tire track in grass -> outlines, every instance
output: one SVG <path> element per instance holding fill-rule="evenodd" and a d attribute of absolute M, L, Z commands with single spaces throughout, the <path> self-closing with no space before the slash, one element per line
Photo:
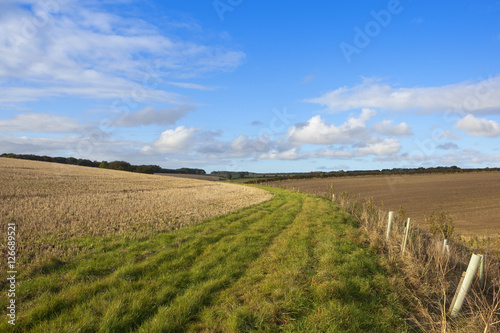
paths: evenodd
<path fill-rule="evenodd" d="M 256 222 L 216 242 L 210 242 L 198 256 L 193 264 L 185 274 L 187 288 L 179 288 L 176 293 L 176 297 L 163 305 L 167 312 L 163 314 L 161 310 L 157 311 L 157 316 L 178 319 L 157 322 L 153 319 L 153 325 L 147 326 L 146 332 L 158 330 L 163 331 L 172 329 L 177 330 L 198 312 L 198 306 L 204 302 L 208 302 L 219 289 L 226 287 L 239 278 L 253 258 L 266 247 L 275 234 L 280 232 L 281 228 L 289 222 L 294 214 L 294 206 L 298 203 L 295 201 L 280 204 L 277 210 L 268 210 L 267 216 L 263 216 L 259 213 L 252 216 Z M 268 233 L 270 223 L 279 226 L 273 233 Z M 300 211 L 300 204 L 295 208 Z M 281 222 L 281 226 L 275 222 Z M 186 311 L 191 312 L 188 316 Z"/>
<path fill-rule="evenodd" d="M 172 234 L 159 235 L 150 241 L 150 250 L 155 253 L 148 258 L 138 263 L 119 267 L 109 276 L 98 279 L 91 284 L 78 283 L 55 294 L 50 300 L 46 300 L 34 307 L 24 319 L 25 327 L 33 327 L 33 331 L 48 331 L 59 329 L 62 322 L 72 323 L 78 322 L 82 315 L 94 317 L 94 322 L 87 321 L 79 330 L 119 332 L 136 328 L 153 316 L 158 316 L 158 309 L 168 307 L 173 301 L 175 310 L 176 299 L 183 295 L 192 295 L 193 299 L 203 298 L 207 302 L 218 289 L 227 287 L 241 276 L 250 262 L 269 245 L 272 240 L 293 218 L 301 209 L 301 195 L 291 197 L 278 194 L 275 199 L 263 204 L 220 218 L 211 220 L 175 233 L 175 238 Z M 197 296 L 192 290 L 206 291 Z M 169 244 L 161 244 L 162 239 L 169 239 Z M 192 307 L 193 315 L 196 315 L 196 307 Z M 185 296 L 183 303 L 192 296 Z M 128 247 L 139 246 L 136 242 Z M 181 306 L 178 313 L 184 313 Z M 227 273 L 226 267 L 231 268 Z"/>
<path fill-rule="evenodd" d="M 331 204 L 325 211 L 336 219 L 322 219 L 315 254 L 319 258 L 317 272 L 311 282 L 311 289 L 313 293 L 314 305 L 309 313 L 288 328 L 292 331 L 343 332 L 406 332 L 410 330 L 402 317 L 402 310 L 403 306 L 389 284 L 385 270 L 379 264 L 379 257 L 370 251 L 362 245 L 366 236 L 358 229 L 354 227 L 355 221 L 346 213 Z"/>
<path fill-rule="evenodd" d="M 273 243 L 250 267 L 242 278 L 232 286 L 221 293 L 212 306 L 205 308 L 198 322 L 193 323 L 189 329 L 191 331 L 222 331 L 235 332 L 267 330 L 276 331 L 305 314 L 312 305 L 312 295 L 309 289 L 311 278 L 315 273 L 317 259 L 312 251 L 315 246 L 317 229 L 316 220 L 321 213 L 318 209 L 318 204 L 323 199 L 305 196 L 302 211 L 296 216 L 294 220 L 279 236 L 274 239 Z"/>

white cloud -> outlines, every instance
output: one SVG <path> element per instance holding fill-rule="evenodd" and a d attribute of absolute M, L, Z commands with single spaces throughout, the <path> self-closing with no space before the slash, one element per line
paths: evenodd
<path fill-rule="evenodd" d="M 84 131 L 84 126 L 80 125 L 75 119 L 63 116 L 59 116 L 39 113 L 25 113 L 17 115 L 6 120 L 0 120 L 0 131 L 5 132 L 12 132 L 47 133 L 78 133 Z"/>
<path fill-rule="evenodd" d="M 444 130 L 444 131 L 440 133 L 437 137 L 439 138 L 443 138 L 451 140 L 459 140 L 460 138 L 461 137 L 455 134 L 449 130 Z"/>
<path fill-rule="evenodd" d="M 182 88 L 188 89 L 192 89 L 206 91 L 211 91 L 216 90 L 216 87 L 213 87 L 205 86 L 193 83 L 185 82 L 176 82 L 170 81 L 165 83 Z"/>
<path fill-rule="evenodd" d="M 384 120 L 384 121 L 374 124 L 372 128 L 377 132 L 384 135 L 395 136 L 406 136 L 414 134 L 410 126 L 405 123 L 404 122 L 397 125 L 392 125 L 393 121 L 391 120 Z"/>
<path fill-rule="evenodd" d="M 364 108 L 358 117 L 350 117 L 342 124 L 338 126 L 328 123 L 318 115 L 303 123 L 296 124 L 290 127 L 284 141 L 296 147 L 306 144 L 325 145 L 330 145 L 330 147 L 312 152 L 303 154 L 299 157 L 297 150 L 293 150 L 292 159 L 305 158 L 328 158 L 345 159 L 368 156 L 368 155 L 385 156 L 389 156 L 398 153 L 401 149 L 401 145 L 399 140 L 395 138 L 383 138 L 371 135 L 374 133 L 379 133 L 390 136 L 400 136 L 413 134 L 410 126 L 405 123 L 394 125 L 392 120 L 388 120 L 377 123 L 370 127 L 367 124 L 377 113 L 374 109 Z M 285 149 L 277 149 L 263 156 L 267 158 L 279 159 L 283 157 L 290 158 L 290 153 L 284 154 Z"/>
<path fill-rule="evenodd" d="M 324 149 L 326 150 L 321 150 L 314 153 L 313 156 L 316 157 L 320 157 L 341 158 L 349 158 L 354 157 L 354 153 L 350 151 L 346 151 L 341 149 L 337 150 L 329 149 Z"/>
<path fill-rule="evenodd" d="M 138 106 L 138 103 L 146 103 L 152 101 L 160 101 L 165 103 L 178 104 L 184 104 L 189 101 L 180 94 L 165 91 L 148 89 L 138 84 L 117 78 L 110 78 L 108 79 L 103 77 L 103 81 L 86 83 L 82 81 L 82 85 L 74 87 L 70 86 L 30 87 L 3 87 L 1 91 L 0 98 L 0 103 L 16 103 L 37 100 L 50 97 L 60 97 L 69 96 L 87 98 L 105 98 L 114 99 L 110 106 L 112 108 L 128 111 L 132 110 Z"/>
<path fill-rule="evenodd" d="M 188 114 L 189 112 L 194 110 L 194 108 L 187 106 L 176 107 L 168 109 L 156 109 L 153 107 L 149 106 L 134 113 L 123 113 L 116 118 L 110 121 L 110 125 L 118 127 L 131 127 L 145 125 L 150 125 L 154 124 L 159 125 L 171 125 L 176 123 L 180 119 Z"/>
<path fill-rule="evenodd" d="M 310 154 L 310 157 L 320 158 L 323 157 L 339 159 L 351 159 L 355 157 L 362 157 L 370 155 L 385 156 L 392 156 L 398 153 L 401 149 L 401 145 L 398 139 L 392 138 L 381 139 L 373 137 L 368 141 L 372 141 L 366 144 L 353 145 L 354 150 L 345 150 L 344 147 L 336 148 L 329 148 L 317 151 Z"/>
<path fill-rule="evenodd" d="M 368 144 L 367 146 L 358 149 L 356 155 L 360 156 L 373 155 L 391 155 L 396 153 L 400 151 L 401 147 L 399 140 L 393 138 L 384 139 L 382 142 Z"/>
<path fill-rule="evenodd" d="M 319 97 L 306 100 L 306 102 L 315 103 L 327 106 L 329 110 L 335 112 L 367 107 L 374 108 L 380 108 L 397 111 L 406 110 L 421 110 L 427 112 L 436 112 L 448 110 L 455 110 L 461 113 L 498 113 L 500 109 L 500 75 L 475 83 L 465 82 L 435 87 L 395 88 L 389 85 L 377 83 L 372 80 L 364 80 L 362 84 L 352 87 L 342 87 L 326 93 Z"/>
<path fill-rule="evenodd" d="M 163 153 L 172 152 L 188 152 L 193 149 L 195 136 L 199 133 L 201 129 L 192 127 L 188 128 L 184 126 L 180 126 L 172 130 L 166 130 L 161 134 L 160 138 L 151 145 L 145 145 L 141 150 L 142 153 L 151 154 L 157 152 Z"/>
<path fill-rule="evenodd" d="M 272 150 L 259 156 L 259 159 L 283 160 L 296 160 L 304 157 L 298 153 L 297 148 L 292 148 L 292 149 L 285 151 L 280 152 L 279 150 L 275 149 Z"/>
<path fill-rule="evenodd" d="M 5 135 L 0 137 L 0 145 L 3 151 L 22 154 L 33 154 L 53 156 L 70 156 L 78 158 L 86 158 L 92 160 L 126 160 L 130 162 L 141 162 L 137 160 L 137 150 L 141 147 L 141 142 L 126 140 L 118 140 L 103 136 L 95 137 L 82 135 L 78 136 L 74 135 L 69 135 L 52 138 L 41 137 L 11 136 Z"/>
<path fill-rule="evenodd" d="M 180 126 L 174 129 L 164 131 L 158 140 L 150 144 L 143 146 L 140 152 L 146 155 L 152 155 L 164 153 L 179 153 L 174 155 L 168 154 L 177 158 L 183 158 L 182 155 L 199 156 L 205 159 L 227 159 L 234 158 L 257 159 L 259 154 L 266 154 L 267 152 L 274 151 L 270 156 L 283 152 L 288 148 L 280 146 L 279 142 L 271 140 L 268 135 L 263 135 L 253 138 L 246 135 L 239 135 L 229 141 L 217 139 L 223 134 L 219 131 L 217 132 L 203 131 L 199 128 Z"/>
<path fill-rule="evenodd" d="M 91 98 L 119 98 L 130 99 L 134 97 L 136 101 L 152 99 L 177 104 L 182 96 L 162 90 L 161 85 L 166 83 L 192 89 L 211 89 L 194 83 L 182 83 L 171 80 L 197 77 L 208 72 L 232 70 L 241 64 L 245 56 L 244 52 L 232 50 L 223 44 L 206 45 L 176 38 L 171 38 L 164 35 L 154 26 L 143 20 L 123 17 L 100 11 L 98 2 L 92 5 L 74 1 L 61 3 L 53 0 L 56 5 L 44 8 L 45 1 L 20 1 L 13 4 L 3 5 L 0 15 L 0 64 L 0 81 L 4 88 L 0 102 L 15 102 L 35 100 L 46 97 L 67 95 Z M 31 3 L 33 7 L 21 5 Z M 17 80 L 21 80 L 23 84 L 16 84 Z M 143 90 L 138 97 L 137 90 Z"/>
<path fill-rule="evenodd" d="M 481 118 L 477 118 L 470 114 L 455 123 L 456 128 L 465 131 L 468 135 L 473 136 L 477 136 L 496 137 L 500 136 L 500 127 L 498 123 L 494 121 Z"/>
<path fill-rule="evenodd" d="M 315 116 L 305 123 L 293 125 L 288 131 L 287 138 L 289 141 L 295 144 L 326 144 L 349 143 L 356 139 L 362 138 L 368 135 L 367 131 L 366 122 L 376 114 L 375 110 L 364 108 L 358 118 L 350 117 L 344 124 L 337 126 L 325 122 L 320 115 Z"/>
<path fill-rule="evenodd" d="M 231 141 L 230 146 L 232 152 L 237 153 L 246 153 L 259 152 L 263 152 L 268 150 L 272 143 L 270 139 L 267 135 L 263 135 L 258 137 L 254 139 L 249 138 L 247 135 L 240 135 Z"/>
<path fill-rule="evenodd" d="M 76 136 L 67 136 L 60 138 L 51 138 L 29 137 L 23 136 L 19 137 L 9 136 L 0 136 L 0 143 L 4 152 L 25 153 L 31 153 L 35 152 L 40 155 L 44 154 L 52 156 L 57 156 L 62 155 L 63 152 L 68 152 L 75 153 L 80 138 Z"/>

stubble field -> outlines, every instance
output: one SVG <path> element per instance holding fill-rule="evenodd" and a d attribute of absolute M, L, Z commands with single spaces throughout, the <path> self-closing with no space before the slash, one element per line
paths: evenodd
<path fill-rule="evenodd" d="M 154 175 L 160 176 L 164 176 L 181 178 L 190 179 L 194 179 L 210 181 L 217 181 L 222 180 L 222 178 L 217 176 L 208 175 L 190 174 L 177 174 L 161 173 L 157 173 Z"/>
<path fill-rule="evenodd" d="M 118 171 L 42 162 L 0 158 L 0 215 L 2 235 L 7 236 L 7 223 L 14 222 L 17 228 L 17 253 L 24 263 L 32 263 L 44 258 L 52 256 L 59 258 L 77 253 L 87 248 L 88 243 L 83 246 L 71 240 L 85 237 L 125 235 L 129 238 L 135 238 L 159 232 L 175 230 L 206 219 L 236 211 L 242 208 L 271 199 L 271 194 L 260 189 L 227 184 L 188 179 L 149 175 Z M 6 251 L 6 242 L 2 242 L 0 249 L 3 256 Z"/>
<path fill-rule="evenodd" d="M 401 204 L 406 213 L 415 222 L 425 226 L 425 217 L 434 211 L 438 212 L 445 211 L 449 213 L 453 219 L 456 230 L 466 236 L 498 236 L 500 229 L 500 172 L 478 172 L 476 173 L 439 174 L 392 176 L 367 176 L 336 178 L 322 178 L 279 181 L 265 184 L 288 189 L 293 189 L 309 193 L 325 196 L 329 196 L 330 186 L 334 185 L 336 196 L 345 191 L 360 196 L 361 201 L 372 196 L 377 205 L 383 205 L 382 209 L 397 211 Z"/>

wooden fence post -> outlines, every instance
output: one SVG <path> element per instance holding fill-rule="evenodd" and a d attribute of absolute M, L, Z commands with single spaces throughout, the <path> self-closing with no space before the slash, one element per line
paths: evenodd
<path fill-rule="evenodd" d="M 402 254 L 404 254 L 407 243 L 409 233 L 410 225 L 410 218 L 408 218 L 407 221 L 405 232 L 403 244 L 402 250 Z"/>
<path fill-rule="evenodd" d="M 390 233 L 393 221 L 394 213 L 395 212 L 391 211 L 390 210 L 388 218 L 388 222 L 386 236 L 386 240 L 390 239 L 389 238 Z"/>
<path fill-rule="evenodd" d="M 480 260 L 480 255 L 472 254 L 462 285 L 458 288 L 456 292 L 457 296 L 451 312 L 451 317 L 456 317 L 458 314 L 463 304 L 466 295 L 472 283 L 478 269 L 479 264 Z"/>

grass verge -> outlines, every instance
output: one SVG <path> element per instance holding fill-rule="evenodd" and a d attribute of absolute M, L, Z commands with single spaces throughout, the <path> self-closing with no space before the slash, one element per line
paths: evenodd
<path fill-rule="evenodd" d="M 66 260 L 53 259 L 20 273 L 16 303 L 18 307 L 16 326 L 12 327 L 5 320 L 0 323 L 0 331 L 33 332 L 178 332 L 189 331 L 212 332 L 279 331 L 337 332 L 402 332 L 410 330 L 404 320 L 404 307 L 388 281 L 387 274 L 380 264 L 378 255 L 365 246 L 366 236 L 358 230 L 349 216 L 333 204 L 320 197 L 278 189 L 266 188 L 276 196 L 270 201 L 169 233 L 162 233 L 143 239 L 112 238 L 82 238 L 69 241 L 93 245 L 92 252 Z M 2 298 L 0 306 L 7 307 L 6 298 Z"/>

